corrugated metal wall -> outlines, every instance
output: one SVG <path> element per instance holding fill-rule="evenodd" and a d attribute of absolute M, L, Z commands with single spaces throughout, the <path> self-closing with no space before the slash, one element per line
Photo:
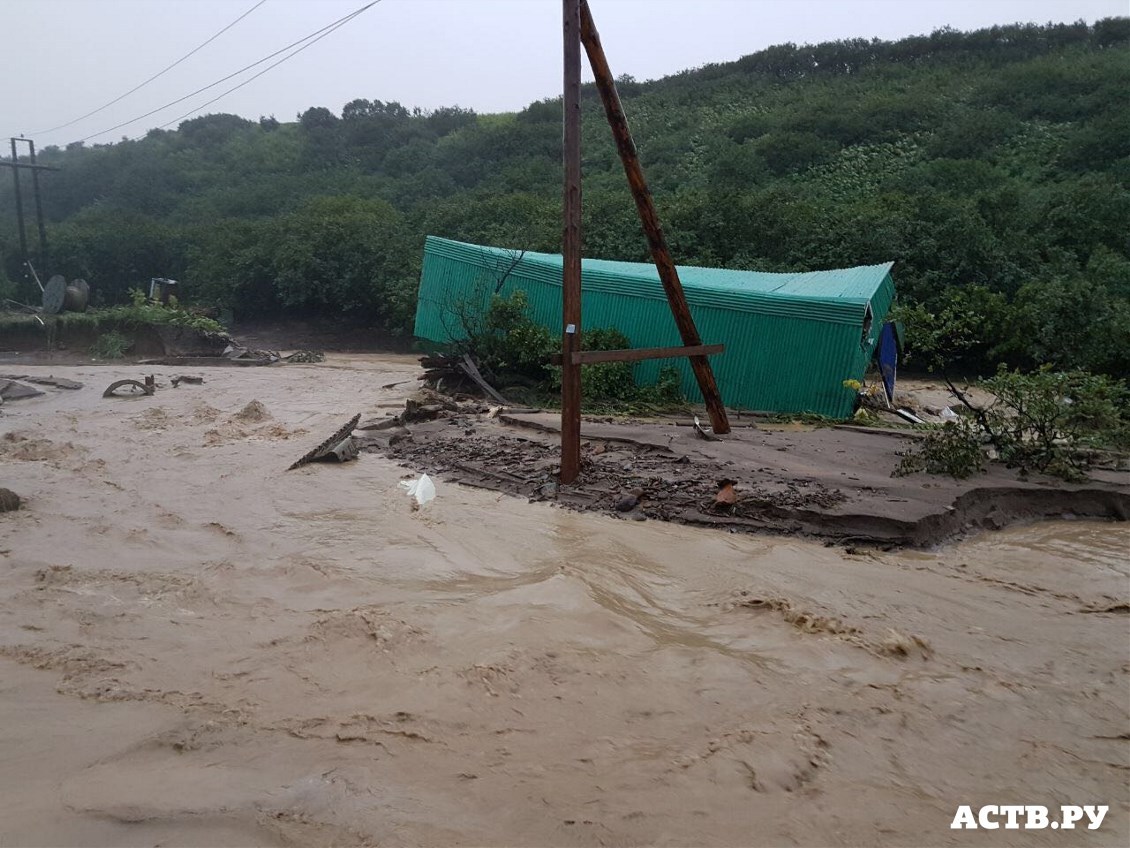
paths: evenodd
<path fill-rule="evenodd" d="M 842 418 L 851 414 L 854 394 L 843 386 L 844 379 L 861 379 L 873 352 L 883 320 L 893 302 L 894 290 L 887 266 L 867 269 L 844 269 L 842 281 L 848 296 L 817 299 L 744 290 L 716 284 L 717 274 L 704 283 L 700 273 L 717 269 L 680 269 L 691 310 L 704 343 L 725 343 L 726 353 L 710 358 L 726 405 L 758 411 L 807 412 Z M 426 244 L 415 330 L 418 337 L 442 343 L 463 335 L 459 312 L 480 310 L 488 304 L 498 279 L 519 254 L 429 237 Z M 628 335 L 634 347 L 674 346 L 682 344 L 660 285 L 629 270 L 617 275 L 616 264 L 586 260 L 583 271 L 582 305 L 585 328 L 614 327 Z M 528 294 L 532 319 L 556 331 L 561 327 L 561 258 L 536 254 L 523 256 L 502 285 L 503 296 L 519 288 Z M 686 358 L 637 363 L 637 379 L 645 384 L 654 380 L 662 366 L 674 365 L 682 375 L 683 390 L 693 401 L 701 398 Z M 861 337 L 868 301 L 874 318 L 868 340 Z"/>

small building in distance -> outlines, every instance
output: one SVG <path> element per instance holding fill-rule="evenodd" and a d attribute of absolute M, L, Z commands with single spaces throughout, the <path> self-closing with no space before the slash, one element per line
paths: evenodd
<path fill-rule="evenodd" d="M 682 266 L 677 269 L 703 344 L 725 344 L 725 352 L 710 359 L 726 407 L 759 412 L 811 413 L 844 419 L 852 414 L 857 393 L 843 384 L 849 380 L 862 381 L 896 293 L 888 264 L 802 273 L 776 273 Z M 505 297 L 518 288 L 527 292 L 531 318 L 558 333 L 562 326 L 562 256 L 462 243 L 429 235 L 426 241 L 415 326 L 415 336 L 440 344 L 453 341 L 463 333 L 458 312 L 487 306 L 496 291 Z M 626 334 L 635 349 L 682 345 L 656 269 L 653 264 L 589 259 L 582 260 L 582 329 L 615 328 Z M 681 374 L 683 392 L 694 402 L 702 401 L 687 358 L 638 362 L 635 373 L 641 385 L 654 381 L 663 365 L 674 365 Z"/>

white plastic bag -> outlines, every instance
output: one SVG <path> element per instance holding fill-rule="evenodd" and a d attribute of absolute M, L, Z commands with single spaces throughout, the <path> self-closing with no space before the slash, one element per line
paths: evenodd
<path fill-rule="evenodd" d="M 422 506 L 432 500 L 436 497 L 436 488 L 434 483 L 430 477 L 426 474 L 422 474 L 420 478 L 410 481 L 408 480 L 400 481 L 400 486 L 406 489 L 409 496 L 414 497 L 418 506 Z"/>

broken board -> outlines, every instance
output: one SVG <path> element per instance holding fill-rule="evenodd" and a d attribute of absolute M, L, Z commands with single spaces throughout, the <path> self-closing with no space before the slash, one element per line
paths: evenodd
<path fill-rule="evenodd" d="M 287 470 L 292 470 L 314 461 L 320 461 L 332 457 L 340 461 L 345 461 L 356 458 L 358 452 L 356 446 L 352 444 L 352 434 L 360 419 L 361 415 L 357 414 L 330 437 L 291 465 Z"/>

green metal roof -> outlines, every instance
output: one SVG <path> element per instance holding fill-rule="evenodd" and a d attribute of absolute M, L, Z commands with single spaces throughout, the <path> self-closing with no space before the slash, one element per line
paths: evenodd
<path fill-rule="evenodd" d="M 683 266 L 676 266 L 689 304 L 841 323 L 857 323 L 862 320 L 866 306 L 888 280 L 893 263 L 814 272 L 778 273 Z M 654 264 L 592 259 L 582 259 L 582 287 L 585 292 L 605 291 L 623 296 L 666 299 Z M 490 270 L 509 263 L 522 252 L 493 247 L 476 245 L 428 236 L 424 252 L 477 264 Z M 513 272 L 559 287 L 561 283 L 563 260 L 560 254 L 524 252 Z"/>
<path fill-rule="evenodd" d="M 843 386 L 844 379 L 862 379 L 895 294 L 889 264 L 804 273 L 771 273 L 679 266 L 679 275 L 703 343 L 725 343 L 725 353 L 711 360 L 725 403 L 745 409 L 818 413 L 840 418 L 851 414 L 854 393 Z M 428 236 L 418 298 L 415 335 L 443 344 L 462 332 L 457 314 L 466 304 L 485 310 L 493 292 L 526 291 L 531 318 L 556 332 L 562 328 L 562 256 L 474 245 Z M 675 346 L 682 343 L 654 265 L 586 259 L 582 264 L 583 328 L 620 328 L 637 348 Z M 687 359 L 640 361 L 633 368 L 642 385 L 653 381 L 664 364 L 674 365 L 681 374 L 683 390 L 691 400 L 700 397 Z"/>

